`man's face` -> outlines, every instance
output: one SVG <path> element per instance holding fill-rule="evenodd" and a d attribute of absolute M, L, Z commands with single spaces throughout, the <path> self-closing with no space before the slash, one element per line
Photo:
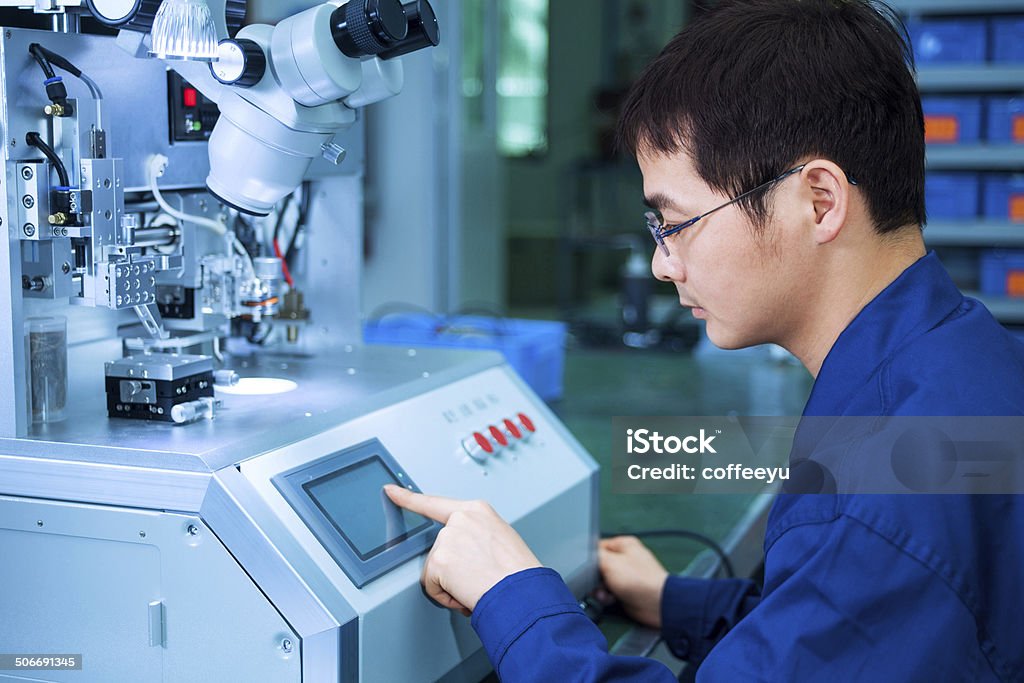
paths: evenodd
<path fill-rule="evenodd" d="M 670 256 L 656 247 L 651 268 L 658 279 L 675 283 L 681 305 L 692 309 L 694 317 L 706 320 L 707 337 L 718 347 L 732 349 L 768 342 L 782 343 L 798 327 L 800 306 L 815 285 L 813 273 L 809 270 L 812 242 L 801 228 L 798 196 L 800 185 L 795 178 L 784 180 L 775 189 L 774 214 L 760 235 L 737 205 L 728 206 L 665 240 Z M 667 225 L 680 223 L 729 201 L 731 197 L 713 191 L 697 174 L 689 157 L 682 153 L 671 155 L 637 156 L 643 176 L 645 197 L 659 212 Z"/>

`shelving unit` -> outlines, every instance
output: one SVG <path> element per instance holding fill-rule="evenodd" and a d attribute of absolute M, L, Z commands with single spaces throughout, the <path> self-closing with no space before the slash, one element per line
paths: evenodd
<path fill-rule="evenodd" d="M 1024 63 L 935 64 L 920 62 L 918 66 L 918 86 L 922 95 L 959 96 L 1024 96 Z M 1024 144 L 992 144 L 983 142 L 978 144 L 929 144 L 926 151 L 927 171 L 977 171 L 1004 173 L 1024 173 Z M 948 248 L 1024 248 L 1024 223 L 978 218 L 960 221 L 935 221 L 926 226 L 924 237 L 929 247 Z M 1024 16 L 1024 0 L 895 0 L 889 3 L 907 19 L 929 18 L 946 19 L 958 16 L 978 18 L 993 14 L 1011 14 Z M 1024 298 L 996 297 L 974 292 L 964 293 L 983 302 L 998 320 L 1009 325 L 1024 325 Z"/>
<path fill-rule="evenodd" d="M 998 297 L 982 294 L 978 292 L 964 291 L 965 295 L 979 300 L 987 307 L 994 317 L 1005 325 L 1024 325 L 1024 303 L 1020 298 Z"/>
<path fill-rule="evenodd" d="M 1024 170 L 1024 144 L 1005 145 L 978 144 L 980 145 L 929 145 L 926 154 L 926 162 L 928 170 L 966 170 L 1017 171 Z"/>
<path fill-rule="evenodd" d="M 936 16 L 949 15 L 1006 13 L 1020 12 L 1022 4 L 1019 0 L 895 0 L 889 3 L 892 7 L 905 15 L 916 15 L 923 14 Z"/>
<path fill-rule="evenodd" d="M 1024 225 L 1005 222 L 979 220 L 974 222 L 934 222 L 929 224 L 925 231 L 925 238 L 931 246 L 950 246 L 967 247 L 979 245 L 1012 248 L 1024 248 Z"/>
<path fill-rule="evenodd" d="M 991 64 L 982 66 L 931 66 L 923 67 L 918 70 L 917 79 L 919 91 L 923 94 L 936 91 L 953 92 L 1003 91 L 1024 90 L 1024 65 Z"/>

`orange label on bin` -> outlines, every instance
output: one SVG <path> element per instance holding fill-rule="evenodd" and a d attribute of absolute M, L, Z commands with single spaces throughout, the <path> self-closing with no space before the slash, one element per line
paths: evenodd
<path fill-rule="evenodd" d="M 1024 142 L 1024 115 L 1018 114 L 1013 117 L 1012 124 L 1012 138 L 1014 142 Z"/>
<path fill-rule="evenodd" d="M 926 142 L 956 142 L 959 138 L 959 121 L 955 116 L 941 115 L 925 115 L 925 138 Z"/>
<path fill-rule="evenodd" d="M 1009 205 L 1009 212 L 1010 220 L 1014 222 L 1024 222 L 1024 194 L 1015 194 L 1010 196 Z"/>
<path fill-rule="evenodd" d="M 1007 295 L 1015 297 L 1024 297 L 1024 271 L 1010 271 L 1007 276 Z"/>

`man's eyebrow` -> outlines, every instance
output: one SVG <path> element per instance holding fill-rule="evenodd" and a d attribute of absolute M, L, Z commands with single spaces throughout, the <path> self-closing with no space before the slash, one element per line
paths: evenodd
<path fill-rule="evenodd" d="M 649 196 L 645 196 L 643 201 L 646 206 L 657 211 L 662 211 L 666 209 L 673 208 L 678 210 L 680 208 L 674 200 L 662 193 L 656 193 Z"/>

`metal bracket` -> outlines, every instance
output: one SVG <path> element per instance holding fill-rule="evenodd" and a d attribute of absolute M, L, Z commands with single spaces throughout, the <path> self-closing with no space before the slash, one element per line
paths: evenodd
<path fill-rule="evenodd" d="M 163 328 L 162 319 L 156 304 L 151 304 L 143 306 L 138 305 L 133 308 L 148 333 L 155 339 L 168 339 L 169 333 Z"/>

